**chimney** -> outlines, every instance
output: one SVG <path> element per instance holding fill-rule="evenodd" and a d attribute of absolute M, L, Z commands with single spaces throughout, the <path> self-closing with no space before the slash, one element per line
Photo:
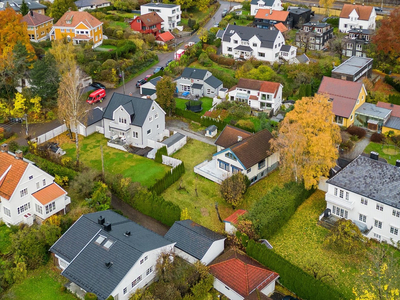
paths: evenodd
<path fill-rule="evenodd" d="M 105 265 L 108 269 L 113 265 L 113 262 L 106 262 Z"/>
<path fill-rule="evenodd" d="M 21 159 L 22 161 L 23 157 L 23 152 L 20 150 L 16 150 L 15 153 L 15 155 L 17 159 Z"/>
<path fill-rule="evenodd" d="M 2 144 L 1 147 L 1 152 L 8 152 L 9 151 L 9 147 L 8 144 Z"/>
<path fill-rule="evenodd" d="M 103 225 L 103 229 L 108 232 L 111 231 L 111 223 L 107 222 L 106 221 Z"/>
<path fill-rule="evenodd" d="M 237 140 L 238 142 L 242 141 L 242 136 L 238 136 Z"/>
<path fill-rule="evenodd" d="M 103 225 L 105 222 L 105 218 L 103 216 L 99 216 L 98 220 L 98 224 Z"/>
<path fill-rule="evenodd" d="M 396 167 L 400 167 L 400 160 L 396 160 L 396 165 L 395 163 Z"/>
<path fill-rule="evenodd" d="M 372 151 L 370 153 L 370 158 L 376 160 L 380 159 L 379 158 L 379 153 Z"/>
<path fill-rule="evenodd" d="M 127 237 L 131 235 L 131 232 L 129 231 L 127 231 L 123 234 Z"/>
<path fill-rule="evenodd" d="M 30 10 L 30 15 L 33 16 L 33 12 L 34 11 Z"/>

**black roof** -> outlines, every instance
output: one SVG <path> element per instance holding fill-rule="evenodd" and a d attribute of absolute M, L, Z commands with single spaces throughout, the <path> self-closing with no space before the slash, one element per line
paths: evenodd
<path fill-rule="evenodd" d="M 195 79 L 199 79 L 204 80 L 205 77 L 208 71 L 203 69 L 192 68 L 186 67 L 182 73 L 181 77 Z"/>
<path fill-rule="evenodd" d="M 226 238 L 221 235 L 190 220 L 184 220 L 182 221 L 176 221 L 174 224 L 166 234 L 165 238 L 172 241 L 176 243 L 175 247 L 179 249 L 200 260 L 201 260 L 214 242 Z"/>
<path fill-rule="evenodd" d="M 144 6 L 159 7 L 164 8 L 173 8 L 179 6 L 176 4 L 172 4 L 156 3 L 149 3 L 141 5 L 142 6 Z"/>
<path fill-rule="evenodd" d="M 191 88 L 194 89 L 198 89 L 199 90 L 203 88 L 203 85 L 201 84 L 195 83 L 193 84 L 192 84 Z"/>
<path fill-rule="evenodd" d="M 162 77 L 160 76 L 156 76 L 158 77 L 153 78 L 150 80 L 148 81 L 151 83 L 155 86 L 157 85 L 158 81 L 162 79 Z"/>
<path fill-rule="evenodd" d="M 130 96 L 117 93 L 113 93 L 113 94 L 103 114 L 103 118 L 113 120 L 113 113 L 118 107 L 122 106 L 130 114 L 131 118 L 131 125 L 139 126 L 142 127 L 150 110 L 154 102 L 153 100 Z"/>
<path fill-rule="evenodd" d="M 218 87 L 223 85 L 223 82 L 214 76 L 213 75 L 211 76 L 205 80 L 205 84 L 206 83 L 212 87 L 214 88 L 218 88 Z"/>
<path fill-rule="evenodd" d="M 289 52 L 291 48 L 291 46 L 289 45 L 282 45 L 280 51 L 287 52 Z"/>
<path fill-rule="evenodd" d="M 168 147 L 172 146 L 173 145 L 177 142 L 184 138 L 186 136 L 182 134 L 177 132 L 170 137 L 169 137 L 162 142 L 162 144 L 164 144 Z"/>
<path fill-rule="evenodd" d="M 207 127 L 206 130 L 207 131 L 211 131 L 212 132 L 216 130 L 217 130 L 217 126 L 215 125 L 211 125 Z"/>
<path fill-rule="evenodd" d="M 87 126 L 89 126 L 98 122 L 102 120 L 103 116 L 103 112 L 104 113 L 102 109 L 98 107 L 95 107 L 95 108 L 89 111 L 87 115 L 86 127 Z"/>
<path fill-rule="evenodd" d="M 275 1 L 276 0 L 262 0 L 265 4 L 265 6 L 273 6 L 273 5 Z M 260 0 L 252 0 L 251 3 L 253 5 L 258 5 L 258 1 Z"/>
<path fill-rule="evenodd" d="M 106 299 L 144 253 L 152 250 L 172 244 L 171 242 L 159 235 L 112 211 L 107 210 L 84 215 L 79 218 L 49 250 L 70 263 L 66 269 L 62 272 L 63 276 L 75 283 L 86 291 L 91 292 L 96 294 L 100 300 Z M 105 222 L 111 223 L 111 231 L 105 231 L 98 221 L 99 216 L 105 217 Z M 100 235 L 105 238 L 99 245 L 96 241 Z M 107 250 L 103 245 L 108 241 L 113 242 Z M 105 266 L 109 262 L 113 264 L 109 267 Z M 129 230 L 130 235 L 124 235 Z"/>
<path fill-rule="evenodd" d="M 329 26 L 330 26 L 330 24 L 322 22 L 321 23 L 319 22 L 307 22 L 309 23 L 304 23 L 303 26 L 308 26 L 312 27 L 323 28 Z"/>
<path fill-rule="evenodd" d="M 14 9 L 15 11 L 19 12 L 22 4 L 22 0 L 9 0 L 5 1 L 0 1 L 5 4 L 4 5 L 3 11 L 6 7 L 6 3 L 9 3 L 10 7 Z M 48 7 L 35 1 L 27 1 L 29 0 L 25 1 L 28 6 L 28 7 L 30 10 L 41 9 L 45 9 Z"/>
<path fill-rule="evenodd" d="M 101 5 L 106 3 L 110 3 L 110 1 L 104 0 L 103 1 L 97 0 L 77 0 L 79 1 L 75 1 L 75 5 L 79 8 L 88 6 L 97 5 Z"/>
<path fill-rule="evenodd" d="M 241 39 L 245 41 L 249 41 L 253 36 L 257 36 L 261 43 L 261 47 L 269 48 L 273 48 L 273 45 L 277 37 L 280 32 L 277 30 L 268 30 L 260 28 L 251 27 L 247 27 L 234 25 L 228 25 L 224 33 L 222 40 L 223 41 L 229 42 L 232 35 L 238 34 Z"/>
<path fill-rule="evenodd" d="M 300 7 L 296 7 L 294 8 L 290 8 L 289 13 L 290 14 L 300 15 L 308 12 L 311 12 L 311 9 L 304 8 Z"/>

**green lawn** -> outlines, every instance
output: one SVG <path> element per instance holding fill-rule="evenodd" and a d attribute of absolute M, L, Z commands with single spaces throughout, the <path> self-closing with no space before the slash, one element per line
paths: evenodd
<path fill-rule="evenodd" d="M 96 46 L 95 51 L 105 51 L 116 50 L 117 48 L 116 46 L 112 45 L 101 45 L 97 47 Z"/>
<path fill-rule="evenodd" d="M 120 22 L 115 21 L 111 22 L 110 23 L 110 27 L 120 27 L 122 29 L 128 28 L 129 26 L 129 24 L 124 22 Z"/>
<path fill-rule="evenodd" d="M 14 284 L 8 292 L 6 293 L 2 299 L 7 300 L 78 300 L 75 296 L 70 293 L 65 291 L 61 291 L 61 289 L 66 280 L 54 270 L 50 268 L 50 264 L 29 274 L 25 280 L 18 284 Z"/>
<path fill-rule="evenodd" d="M 389 144 L 382 144 L 371 142 L 368 145 L 363 152 L 368 154 L 372 151 L 378 152 L 380 157 L 386 159 L 390 164 L 395 165 L 397 159 L 400 159 L 400 149 L 392 144 L 388 145 Z"/>
<path fill-rule="evenodd" d="M 114 11 L 109 11 L 109 13 L 113 13 L 112 14 L 120 16 L 126 18 L 133 18 L 138 15 L 139 15 L 141 14 L 129 13 L 128 13 L 124 11 L 120 11 L 112 10 Z"/>
<path fill-rule="evenodd" d="M 253 20 L 242 19 L 234 20 L 236 19 L 231 19 L 229 22 L 229 24 L 232 24 L 236 23 L 236 25 L 242 26 L 246 26 L 254 22 L 253 21 Z"/>
<path fill-rule="evenodd" d="M 4 254 L 8 252 L 8 249 L 11 241 L 10 240 L 11 229 L 9 228 L 5 225 L 1 225 L 0 228 L 0 254 Z"/>
<path fill-rule="evenodd" d="M 193 63 L 188 67 L 194 68 L 205 69 L 214 68 L 218 70 L 222 71 L 228 74 L 233 77 L 235 76 L 235 72 L 233 69 L 227 68 L 218 64 L 214 62 L 212 64 L 210 67 L 206 67 L 201 65 L 198 61 L 197 61 Z"/>
<path fill-rule="evenodd" d="M 211 109 L 213 100 L 212 98 L 204 97 L 200 98 L 200 100 L 201 102 L 202 100 L 202 109 L 201 113 L 203 116 L 205 112 Z M 190 100 L 186 100 L 188 99 L 175 98 L 176 102 L 176 107 L 185 110 L 186 108 L 186 107 L 185 103 Z"/>
<path fill-rule="evenodd" d="M 164 165 L 157 163 L 150 159 L 139 156 L 112 148 L 107 146 L 107 140 L 102 134 L 96 133 L 82 139 L 80 145 L 80 160 L 83 164 L 101 171 L 101 160 L 100 145 L 103 145 L 104 161 L 105 171 L 116 174 L 121 174 L 125 177 L 130 177 L 132 181 L 139 182 L 148 187 L 152 185 L 159 179 L 163 177 L 166 172 L 170 170 L 170 168 Z M 76 154 L 75 143 L 69 142 L 61 145 L 61 146 L 67 153 L 66 155 L 74 159 Z"/>

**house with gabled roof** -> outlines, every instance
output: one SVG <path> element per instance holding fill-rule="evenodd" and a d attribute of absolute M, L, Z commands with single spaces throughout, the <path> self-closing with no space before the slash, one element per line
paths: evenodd
<path fill-rule="evenodd" d="M 240 217 L 247 213 L 247 210 L 239 209 L 240 210 L 236 210 L 233 214 L 228 217 L 223 221 L 225 225 L 225 231 L 229 234 L 233 235 L 237 231 L 236 226 L 237 223 L 238 225 L 239 219 Z"/>
<path fill-rule="evenodd" d="M 174 80 L 177 84 L 176 88 L 178 93 L 189 92 L 191 95 L 201 97 L 212 97 L 217 96 L 219 91 L 223 88 L 223 84 L 221 80 L 212 75 L 210 71 L 202 69 L 192 68 L 186 67 L 180 76 Z"/>
<path fill-rule="evenodd" d="M 22 5 L 23 0 L 3 0 L 1 1 L 0 2 L 0 11 L 5 10 L 8 6 L 14 10 L 16 12 L 20 12 L 20 9 Z M 32 0 L 34 1 L 25 1 L 30 11 L 32 11 L 36 13 L 44 15 L 47 8 L 48 7 L 42 4 L 38 2 L 40 1 L 36 1 Z"/>
<path fill-rule="evenodd" d="M 192 264 L 199 261 L 206 265 L 207 265 L 217 257 L 224 251 L 224 242 L 226 237 L 215 232 L 188 219 L 186 220 L 176 221 L 165 235 L 165 238 L 175 243 L 175 248 L 174 250 L 175 254 L 181 257 Z"/>
<path fill-rule="evenodd" d="M 161 25 L 163 21 L 163 20 L 157 13 L 153 11 L 143 15 L 137 16 L 131 21 L 130 25 L 132 30 L 144 34 L 153 34 L 156 38 L 161 32 Z"/>
<path fill-rule="evenodd" d="M 155 100 L 157 96 L 156 93 L 156 87 L 157 83 L 162 79 L 161 75 L 156 77 L 149 80 L 144 84 L 140 86 L 140 94 L 144 96 L 150 97 L 151 99 Z"/>
<path fill-rule="evenodd" d="M 250 4 L 251 5 L 250 10 L 250 15 L 255 16 L 257 13 L 259 9 L 269 9 L 278 11 L 282 11 L 283 9 L 282 3 L 281 0 L 252 0 Z"/>
<path fill-rule="evenodd" d="M 67 196 L 67 192 L 54 182 L 54 178 L 39 168 L 32 162 L 24 158 L 22 151 L 19 150 L 14 153 L 8 152 L 8 144 L 2 144 L 0 154 L 0 220 L 9 225 L 17 225 L 23 223 L 31 226 L 35 222 L 40 223 L 52 216 L 56 214 L 65 214 L 68 209 L 71 202 L 70 198 Z"/>
<path fill-rule="evenodd" d="M 370 29 L 374 30 L 375 28 L 376 11 L 375 11 L 374 7 L 370 6 L 359 5 L 353 4 L 344 4 L 341 12 L 339 18 L 339 31 L 342 32 L 346 32 L 346 34 L 349 30 L 356 29 Z"/>
<path fill-rule="evenodd" d="M 387 121 L 387 122 L 383 124 L 382 128 L 382 132 L 383 134 L 387 133 L 391 131 L 396 135 L 400 135 L 400 105 L 396 105 L 391 103 L 381 102 L 379 102 L 375 105 L 378 107 L 388 109 L 391 111 L 390 117 Z"/>
<path fill-rule="evenodd" d="M 54 19 L 43 14 L 36 13 L 32 10 L 22 18 L 21 21 L 27 23 L 27 29 L 30 40 L 34 42 L 39 42 L 45 40 L 49 38 L 49 34 L 52 28 Z"/>
<path fill-rule="evenodd" d="M 266 300 L 270 300 L 269 295 L 273 294 L 275 288 L 275 284 L 279 277 L 278 273 L 269 270 L 253 259 L 246 255 L 231 250 L 218 257 L 210 266 L 210 272 L 214 277 L 214 288 L 221 293 L 225 295 L 228 299 L 235 300 L 257 299 Z"/>
<path fill-rule="evenodd" d="M 288 11 L 283 11 L 268 9 L 259 9 L 255 16 L 254 25 L 259 28 L 269 29 L 273 29 L 273 27 L 279 24 L 278 28 L 281 32 L 285 32 L 291 28 L 292 19 L 291 19 Z"/>
<path fill-rule="evenodd" d="M 96 294 L 98 300 L 104 300 L 110 296 L 120 300 L 127 300 L 138 289 L 144 288 L 154 280 L 157 258 L 164 253 L 170 253 L 173 249 L 174 243 L 155 233 L 112 211 L 108 210 L 83 215 L 49 248 L 53 255 L 55 264 L 62 270 L 61 274 L 85 293 L 90 292 Z"/>
<path fill-rule="evenodd" d="M 111 2 L 106 0 L 77 0 L 79 1 L 75 1 L 75 5 L 76 5 L 79 11 L 90 10 L 92 10 L 100 8 L 107 7 L 111 5 Z"/>
<path fill-rule="evenodd" d="M 279 154 L 272 151 L 271 142 L 273 139 L 272 134 L 266 129 L 253 134 L 236 128 L 232 126 L 227 125 L 215 142 L 218 152 L 214 154 L 211 161 L 207 160 L 194 167 L 194 172 L 208 179 L 220 184 L 227 178 L 239 172 L 247 176 L 252 184 L 256 182 L 277 168 L 279 161 Z"/>

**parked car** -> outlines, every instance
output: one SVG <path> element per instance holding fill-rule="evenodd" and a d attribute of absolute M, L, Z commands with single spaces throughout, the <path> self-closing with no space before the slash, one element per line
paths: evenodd
<path fill-rule="evenodd" d="M 91 93 L 86 101 L 87 103 L 92 104 L 99 102 L 102 102 L 105 97 L 106 97 L 106 93 L 105 89 L 99 89 Z"/>
<path fill-rule="evenodd" d="M 146 83 L 146 80 L 142 79 L 140 80 L 138 80 L 136 84 L 136 88 L 138 88 L 142 85 Z"/>
<path fill-rule="evenodd" d="M 154 74 L 158 73 L 159 72 L 164 70 L 164 67 L 156 67 L 153 73 Z"/>
<path fill-rule="evenodd" d="M 91 86 L 96 88 L 99 89 L 106 89 L 106 87 L 102 84 L 98 82 L 93 82 L 91 85 Z"/>
<path fill-rule="evenodd" d="M 153 75 L 146 75 L 144 79 L 146 83 L 148 80 L 148 79 Z"/>
<path fill-rule="evenodd" d="M 228 11 L 227 9 L 224 9 L 222 13 L 222 17 L 225 17 L 227 15 Z"/>
<path fill-rule="evenodd" d="M 379 7 L 374 7 L 375 11 L 378 12 L 383 12 L 383 9 Z"/>
<path fill-rule="evenodd" d="M 219 23 L 215 23 L 213 26 L 213 27 L 218 28 L 219 27 Z"/>
<path fill-rule="evenodd" d="M 166 64 L 166 68 L 171 62 L 173 62 L 172 58 L 171 60 L 168 60 Z"/>

